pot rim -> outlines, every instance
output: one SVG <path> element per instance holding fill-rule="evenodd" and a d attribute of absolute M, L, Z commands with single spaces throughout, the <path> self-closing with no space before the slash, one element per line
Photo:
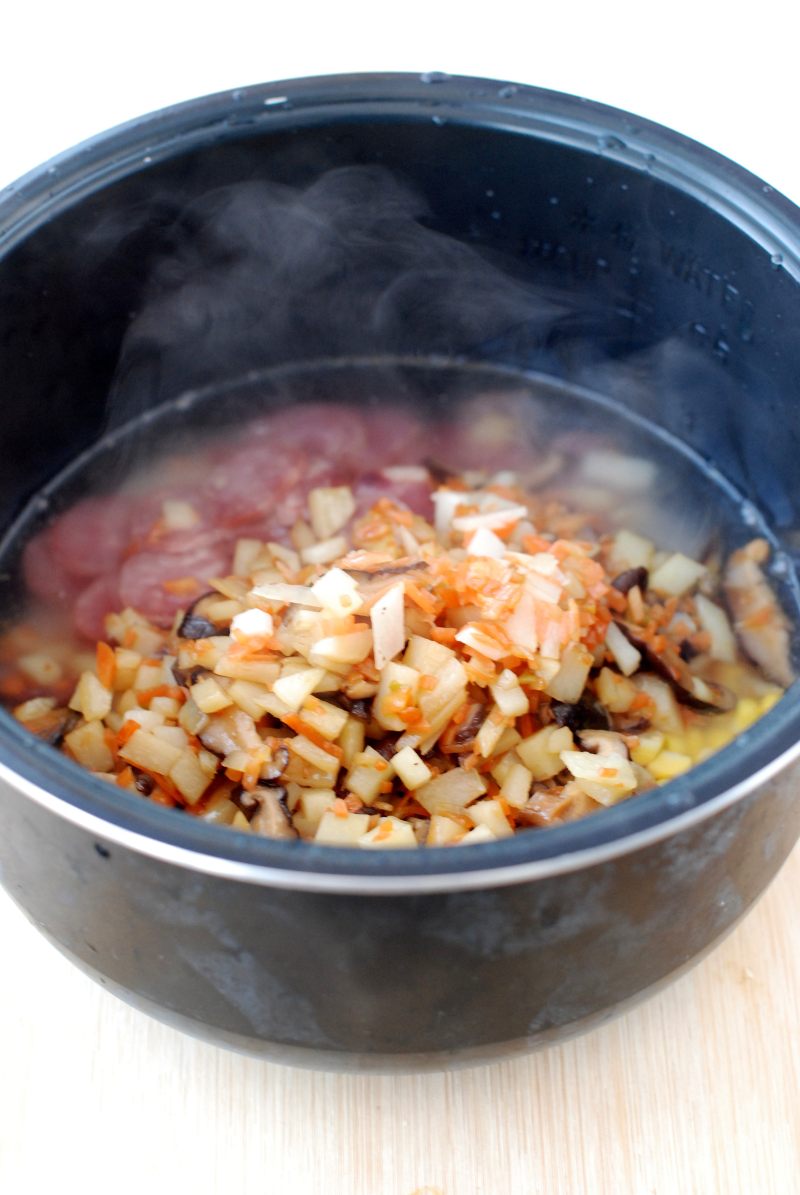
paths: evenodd
<path fill-rule="evenodd" d="M 160 161 L 209 144 L 276 129 L 359 119 L 432 121 L 441 127 L 463 124 L 536 137 L 612 159 L 634 171 L 649 174 L 693 197 L 739 228 L 796 281 L 800 281 L 800 210 L 789 200 L 738 165 L 685 136 L 621 110 L 547 89 L 431 72 L 424 75 L 396 73 L 321 76 L 262 84 L 194 99 L 130 121 L 72 148 L 0 191 L 0 257 L 49 220 L 101 188 Z M 0 711 L 0 780 L 100 840 L 193 870 L 248 883 L 319 892 L 410 895 L 498 886 L 535 880 L 607 862 L 694 827 L 768 783 L 800 755 L 800 685 L 796 684 L 776 707 L 710 760 L 662 788 L 570 825 L 481 845 L 478 851 L 361 852 L 355 849 L 285 843 L 227 831 L 120 793 L 29 736 L 9 715 Z"/>

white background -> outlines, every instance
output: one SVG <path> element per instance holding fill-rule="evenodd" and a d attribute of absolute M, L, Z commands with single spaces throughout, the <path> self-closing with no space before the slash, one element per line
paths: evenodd
<path fill-rule="evenodd" d="M 667 993 L 603 1030 L 529 1060 L 462 1074 L 404 1079 L 337 1079 L 255 1063 L 185 1038 L 127 1009 L 68 965 L 0 894 L 4 976 L 0 993 L 0 1188 L 9 1195 L 80 1189 L 84 1195 L 189 1192 L 193 1195 L 411 1195 L 630 1195 L 796 1190 L 800 1153 L 796 1122 L 798 991 L 797 855 L 794 865 L 737 933 Z M 348 0 L 219 3 L 5 0 L 0 29 L 0 186 L 87 137 L 138 115 L 195 96 L 266 81 L 337 72 L 438 70 L 548 87 L 586 96 L 664 123 L 722 152 L 800 203 L 796 84 L 796 0 L 756 0 L 746 6 L 707 0 L 562 0 L 404 1 Z"/>
<path fill-rule="evenodd" d="M 0 25 L 0 186 L 80 140 L 139 114 L 194 96 L 260 82 L 333 72 L 438 70 L 543 86 L 583 95 L 667 124 L 731 157 L 798 202 L 800 198 L 800 156 L 798 152 L 796 64 L 797 7 L 793 0 L 755 0 L 747 5 L 709 0 L 673 0 L 669 4 L 643 0 L 481 0 L 404 0 L 386 5 L 374 0 L 267 0 L 205 4 L 197 0 L 140 0 L 136 3 L 18 0 L 10 17 L 11 0 Z"/>

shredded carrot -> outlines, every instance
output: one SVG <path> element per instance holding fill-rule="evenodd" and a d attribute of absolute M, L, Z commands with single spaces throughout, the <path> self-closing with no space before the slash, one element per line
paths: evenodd
<path fill-rule="evenodd" d="M 426 613 L 432 614 L 436 612 L 438 608 L 438 604 L 435 598 L 430 594 L 423 590 L 414 582 L 406 579 L 404 583 L 404 588 L 406 594 L 416 606 Z"/>
<path fill-rule="evenodd" d="M 116 783 L 119 787 L 128 788 L 134 787 L 135 783 L 134 774 L 130 766 L 126 766 L 116 777 Z"/>
<path fill-rule="evenodd" d="M 162 588 L 169 593 L 177 596 L 190 595 L 194 593 L 201 588 L 200 583 L 195 577 L 187 576 L 177 578 L 169 579 L 162 582 Z"/>
<path fill-rule="evenodd" d="M 108 643 L 98 640 L 96 648 L 96 674 L 101 684 L 108 689 L 112 689 L 116 673 L 116 657 L 113 649 Z"/>
<path fill-rule="evenodd" d="M 147 707 L 154 697 L 167 697 L 182 703 L 187 700 L 186 692 L 179 686 L 163 684 L 147 689 L 134 691 L 140 706 Z"/>
<path fill-rule="evenodd" d="M 120 748 L 125 745 L 128 741 L 140 728 L 140 724 L 132 718 L 123 723 L 116 736 L 117 747 Z"/>
<path fill-rule="evenodd" d="M 321 749 L 341 762 L 343 758 L 343 750 L 337 745 L 326 739 L 313 727 L 304 721 L 299 715 L 293 714 L 281 715 L 281 721 L 297 733 L 304 736 Z"/>

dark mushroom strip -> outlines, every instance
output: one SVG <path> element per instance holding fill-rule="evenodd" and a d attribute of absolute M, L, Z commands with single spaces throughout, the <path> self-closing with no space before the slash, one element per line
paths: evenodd
<path fill-rule="evenodd" d="M 73 710 L 62 707 L 57 707 L 46 711 L 35 718 L 24 723 L 25 728 L 41 740 L 55 747 L 61 746 L 64 738 L 80 722 L 80 714 Z"/>
<path fill-rule="evenodd" d="M 625 595 L 634 587 L 638 587 L 643 595 L 646 591 L 648 586 L 649 577 L 648 570 L 641 566 L 625 570 L 614 578 L 611 583 L 614 588 Z"/>
<path fill-rule="evenodd" d="M 618 754 L 629 760 L 630 756 L 629 749 L 622 735 L 616 731 L 594 730 L 582 730 L 577 733 L 577 738 L 582 750 L 588 751 L 600 755 Z"/>
<path fill-rule="evenodd" d="M 554 702 L 551 707 L 554 720 L 559 726 L 566 726 L 575 733 L 579 731 L 592 729 L 609 730 L 611 726 L 611 720 L 607 711 L 601 705 L 584 701 L 576 703 Z"/>
<path fill-rule="evenodd" d="M 285 792 L 281 789 L 257 786 L 251 794 L 259 806 L 250 821 L 250 829 L 264 836 L 276 839 L 297 839 L 298 835 L 292 824 L 285 805 Z M 283 794 L 284 800 L 280 800 Z"/>
<path fill-rule="evenodd" d="M 194 640 L 219 635 L 226 635 L 230 633 L 229 625 L 216 623 L 208 617 L 205 611 L 210 603 L 220 601 L 220 594 L 212 591 L 200 596 L 189 608 L 178 629 L 177 634 L 180 638 Z"/>
<path fill-rule="evenodd" d="M 791 685 L 796 677 L 790 659 L 790 635 L 788 621 L 765 577 L 762 567 L 769 555 L 769 547 L 764 539 L 756 539 L 731 554 L 724 571 L 722 586 L 733 619 L 735 632 L 745 653 L 762 671 L 767 678 L 784 687 Z"/>
<path fill-rule="evenodd" d="M 655 673 L 669 684 L 679 702 L 688 707 L 705 713 L 721 713 L 730 711 L 736 703 L 736 696 L 723 685 L 694 676 L 677 650 L 668 643 L 661 652 L 655 652 L 646 640 L 641 637 L 637 628 L 621 620 L 615 620 L 615 624 L 631 645 L 640 652 L 646 670 Z"/>

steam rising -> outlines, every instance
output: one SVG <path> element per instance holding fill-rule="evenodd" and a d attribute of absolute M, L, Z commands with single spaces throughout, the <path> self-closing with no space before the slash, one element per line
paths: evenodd
<path fill-rule="evenodd" d="M 544 335 L 558 313 L 557 307 L 489 262 L 479 251 L 426 225 L 430 215 L 422 198 L 384 168 L 369 166 L 331 170 L 303 190 L 267 182 L 242 183 L 212 191 L 186 209 L 171 231 L 171 247 L 153 271 L 140 313 L 131 324 L 123 348 L 114 399 L 129 414 L 190 387 L 217 382 L 285 361 L 374 354 L 472 356 L 485 343 L 524 323 L 528 336 Z"/>

